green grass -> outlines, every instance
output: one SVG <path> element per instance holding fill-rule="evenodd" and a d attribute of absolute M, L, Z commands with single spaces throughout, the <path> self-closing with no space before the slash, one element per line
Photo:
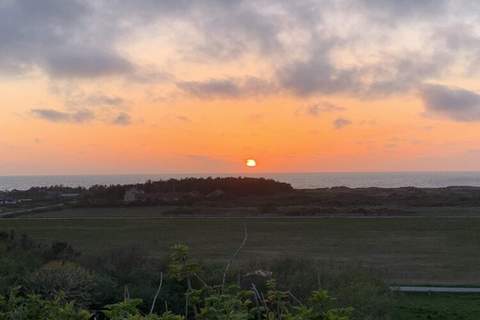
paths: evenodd
<path fill-rule="evenodd" d="M 85 254 L 93 254 L 116 248 L 135 245 L 147 249 L 153 257 L 163 257 L 173 243 L 182 242 L 190 245 L 193 254 L 204 259 L 223 260 L 230 256 L 241 242 L 244 222 L 248 225 L 249 239 L 239 258 L 243 260 L 254 259 L 273 259 L 285 256 L 308 257 L 330 264 L 361 264 L 381 271 L 390 282 L 406 284 L 459 284 L 480 285 L 480 218 L 448 218 L 414 217 L 410 218 L 334 218 L 322 219 L 300 218 L 262 218 L 258 219 L 218 218 L 204 219 L 200 218 L 168 219 L 127 218 L 105 219 L 86 218 L 69 220 L 0 219 L 0 230 L 15 229 L 38 240 L 47 241 L 55 240 L 68 241 Z M 136 215 L 141 216 L 139 208 L 135 208 Z"/>
<path fill-rule="evenodd" d="M 476 294 L 419 294 L 401 294 L 396 296 L 392 319 L 396 320 L 476 320 L 480 319 L 480 295 Z"/>

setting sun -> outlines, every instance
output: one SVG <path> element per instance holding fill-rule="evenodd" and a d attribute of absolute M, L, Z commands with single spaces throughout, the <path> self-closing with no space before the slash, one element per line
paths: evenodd
<path fill-rule="evenodd" d="M 257 163 L 256 165 L 256 160 L 252 159 L 248 159 L 246 162 L 246 166 L 249 167 L 256 167 Z"/>

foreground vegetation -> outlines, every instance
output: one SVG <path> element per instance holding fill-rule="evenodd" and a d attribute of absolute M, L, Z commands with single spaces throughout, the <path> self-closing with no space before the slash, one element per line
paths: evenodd
<path fill-rule="evenodd" d="M 29 237 L 12 232 L 0 234 L 0 319 L 87 319 L 92 315 L 109 319 L 163 319 L 167 320 L 190 319 L 311 319 L 345 320 L 350 319 L 383 319 L 386 315 L 389 299 L 388 291 L 382 283 L 362 272 L 329 274 L 320 272 L 310 261 L 285 260 L 272 264 L 269 271 L 258 269 L 260 265 L 251 265 L 240 268 L 231 266 L 238 250 L 227 265 L 204 265 L 191 258 L 186 245 L 174 245 L 166 262 L 152 261 L 136 250 L 120 250 L 109 256 L 100 256 L 93 260 L 83 260 L 81 254 L 66 243 L 56 242 L 46 246 L 32 241 Z M 327 292 L 328 288 L 337 293 L 337 299 L 332 299 Z"/>
<path fill-rule="evenodd" d="M 11 231 L 0 233 L 0 319 L 66 319 L 148 319 L 152 320 L 211 319 L 290 319 L 369 320 L 443 319 L 474 320 L 480 317 L 480 296 L 469 294 L 459 295 L 437 294 L 393 294 L 375 271 L 355 265 L 341 267 L 326 265 L 310 259 L 286 258 L 267 261 L 237 261 L 239 250 L 229 254 L 226 263 L 203 262 L 190 256 L 188 247 L 184 245 L 174 245 L 166 259 L 160 260 L 148 255 L 146 251 L 132 247 L 114 249 L 101 255 L 84 255 L 65 242 L 39 243 L 26 236 Z"/>

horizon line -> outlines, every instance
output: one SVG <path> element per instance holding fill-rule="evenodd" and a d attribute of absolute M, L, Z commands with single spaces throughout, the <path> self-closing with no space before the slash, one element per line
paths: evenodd
<path fill-rule="evenodd" d="M 72 174 L 68 173 L 50 174 L 0 174 L 0 177 L 55 177 L 70 176 L 74 177 L 89 176 L 157 176 L 180 175 L 184 176 L 193 175 L 210 176 L 227 175 L 243 176 L 246 175 L 260 175 L 264 174 L 269 175 L 307 174 L 379 174 L 386 173 L 384 174 L 419 173 L 476 173 L 480 173 L 480 170 L 400 170 L 396 171 L 294 171 L 284 172 L 272 171 L 250 172 L 175 172 L 153 173 L 88 173 Z"/>

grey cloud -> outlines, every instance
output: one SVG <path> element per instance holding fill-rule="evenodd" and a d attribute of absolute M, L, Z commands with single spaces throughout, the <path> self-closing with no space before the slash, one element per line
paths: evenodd
<path fill-rule="evenodd" d="M 344 111 L 346 109 L 345 108 L 332 104 L 328 102 L 323 102 L 315 104 L 306 107 L 305 110 L 306 114 L 312 116 L 316 117 L 323 113 L 327 113 Z"/>
<path fill-rule="evenodd" d="M 87 96 L 82 100 L 76 103 L 79 103 L 84 104 L 90 106 L 103 106 L 118 107 L 122 107 L 126 105 L 128 103 L 122 98 L 117 96 L 113 96 L 102 94 L 93 94 L 88 96 Z"/>
<path fill-rule="evenodd" d="M 432 35 L 432 43 L 436 44 L 436 46 L 447 52 L 453 52 L 462 57 L 462 60 L 465 64 L 465 73 L 468 75 L 474 75 L 480 70 L 479 66 L 480 58 L 480 35 L 477 30 L 477 25 L 473 23 L 466 23 L 462 21 L 460 22 L 451 24 L 444 26 L 443 25 L 435 29 Z M 476 12 L 480 12 L 480 5 L 479 3 Z"/>
<path fill-rule="evenodd" d="M 405 18 L 410 19 L 419 17 L 423 18 L 440 14 L 447 8 L 448 0 L 361 0 L 359 2 L 370 15 L 376 16 L 379 18 L 384 18 L 386 22 L 391 23 L 399 18 Z"/>
<path fill-rule="evenodd" d="M 86 122 L 90 121 L 94 119 L 94 113 L 88 110 L 82 110 L 74 112 L 71 115 L 73 122 L 80 123 Z"/>
<path fill-rule="evenodd" d="M 275 90 L 272 85 L 260 79 L 251 77 L 244 79 L 213 79 L 205 81 L 192 81 L 178 82 L 177 85 L 180 89 L 189 94 L 202 98 L 213 98 L 217 97 L 222 98 L 234 98 L 244 96 L 254 96 L 268 93 Z"/>
<path fill-rule="evenodd" d="M 177 83 L 177 86 L 184 91 L 193 95 L 201 97 L 210 97 L 214 96 L 229 97 L 238 97 L 241 92 L 240 88 L 237 83 L 231 80 L 220 80 L 214 79 L 207 81 L 203 82 L 199 81 L 193 81 L 181 82 Z"/>
<path fill-rule="evenodd" d="M 71 118 L 70 114 L 66 113 L 67 112 L 62 112 L 52 109 L 33 109 L 31 110 L 34 115 L 38 117 L 49 121 L 56 122 L 69 121 Z"/>
<path fill-rule="evenodd" d="M 107 94 L 101 91 L 87 92 L 84 91 L 75 86 L 67 85 L 61 86 L 63 85 L 57 86 L 53 85 L 50 89 L 51 92 L 61 97 L 64 101 L 64 106 L 67 108 L 88 108 L 107 107 L 111 109 L 124 109 L 128 107 L 128 101 L 122 97 L 114 95 Z"/>
<path fill-rule="evenodd" d="M 392 57 L 385 59 L 385 64 L 366 68 L 363 72 L 371 75 L 372 81 L 363 88 L 363 94 L 370 96 L 381 96 L 402 93 L 416 88 L 422 84 L 424 80 L 441 75 L 445 71 L 445 67 L 449 65 L 450 61 L 450 57 L 442 52 L 437 52 L 432 56 L 428 56 L 424 57 L 420 56 L 413 58 L 415 54 L 412 51 L 411 55 L 404 57 Z"/>
<path fill-rule="evenodd" d="M 437 52 L 433 55 L 416 56 L 415 60 L 411 58 L 417 53 L 411 52 L 394 56 L 383 55 L 383 63 L 348 67 L 339 67 L 332 60 L 328 53 L 339 45 L 335 42 L 317 43 L 318 48 L 306 60 L 296 61 L 282 66 L 276 71 L 281 87 L 303 97 L 315 95 L 322 95 L 345 94 L 360 97 L 376 97 L 406 92 L 417 87 L 426 79 L 440 75 L 450 63 L 450 57 L 443 52 Z"/>
<path fill-rule="evenodd" d="M 2 46 L 0 53 L 0 71 L 13 73 L 28 71 L 35 67 L 43 69 L 53 77 L 93 77 L 123 73 L 131 71 L 132 65 L 115 50 L 114 43 L 115 32 L 106 28 L 97 28 L 91 30 L 92 26 L 97 25 L 95 9 L 92 2 L 75 0 L 68 1 L 56 0 L 37 1 L 33 0 L 17 0 L 15 1 L 1 1 L 0 6 L 0 42 Z"/>
<path fill-rule="evenodd" d="M 47 108 L 40 108 L 38 109 L 32 109 L 31 111 L 34 116 L 41 119 L 52 122 L 56 122 L 83 123 L 88 122 L 94 119 L 95 115 L 91 112 L 87 110 L 81 110 L 73 112 L 65 112 Z"/>
<path fill-rule="evenodd" d="M 424 104 L 427 114 L 431 114 L 447 118 L 451 120 L 465 122 L 476 121 L 480 121 L 480 94 L 475 92 L 459 88 L 437 85 L 426 85 L 422 87 L 420 94 Z"/>
<path fill-rule="evenodd" d="M 95 113 L 87 109 L 78 109 L 74 111 L 62 111 L 50 108 L 36 108 L 31 110 L 31 114 L 36 118 L 55 123 L 67 123 L 80 124 L 92 122 L 94 120 L 98 120 L 110 124 L 121 126 L 129 126 L 132 122 L 131 116 L 127 113 L 121 112 L 115 115 L 111 118 L 112 115 L 100 116 L 96 116 Z"/>
<path fill-rule="evenodd" d="M 347 126 L 352 124 L 352 122 L 350 120 L 342 118 L 336 118 L 338 119 L 334 120 L 333 124 L 336 130 L 337 129 L 341 129 Z"/>
<path fill-rule="evenodd" d="M 165 82 L 170 81 L 174 81 L 175 77 L 167 72 L 155 70 L 155 67 L 152 66 L 148 68 L 152 70 L 147 70 L 147 68 L 139 68 L 137 67 L 135 71 L 130 75 L 129 74 L 128 80 L 136 83 L 143 84 L 153 84 Z"/>
<path fill-rule="evenodd" d="M 217 1 L 203 1 L 201 8 L 204 12 L 206 8 L 215 14 L 208 19 L 202 16 L 196 19 L 195 24 L 202 30 L 203 30 L 210 40 L 206 45 L 199 48 L 210 57 L 219 57 L 234 58 L 238 56 L 246 50 L 258 50 L 264 53 L 269 53 L 283 49 L 277 36 L 281 30 L 281 21 L 271 14 L 264 7 L 253 5 L 247 1 Z"/>
<path fill-rule="evenodd" d="M 218 52 L 227 50 L 231 43 L 241 41 L 241 47 L 256 42 L 261 48 L 278 48 L 274 35 L 279 29 L 263 16 L 262 11 L 245 1 L 220 1 L 216 0 L 188 1 L 177 0 L 157 1 L 149 0 L 129 1 L 121 0 L 105 2 L 73 0 L 69 1 L 55 0 L 23 0 L 11 1 L 5 0 L 0 3 L 0 40 L 2 47 L 0 54 L 0 72 L 21 72 L 30 70 L 34 67 L 40 67 L 54 77 L 74 77 L 82 78 L 126 74 L 139 81 L 149 81 L 153 78 L 158 79 L 160 74 L 139 74 L 133 70 L 137 67 L 117 50 L 117 45 L 131 31 L 157 22 L 176 19 L 188 22 L 210 39 L 197 49 L 205 51 L 207 55 L 213 56 Z M 217 44 L 212 47 L 208 42 Z"/>
<path fill-rule="evenodd" d="M 130 125 L 132 121 L 130 115 L 122 112 L 123 113 L 119 113 L 113 120 L 112 123 L 119 126 L 126 126 Z"/>
<path fill-rule="evenodd" d="M 402 93 L 417 88 L 425 81 L 443 75 L 449 71 L 449 67 L 455 63 L 457 58 L 454 50 L 447 48 L 439 42 L 428 42 L 430 47 L 410 49 L 406 45 L 405 49 L 389 52 L 388 47 L 396 43 L 396 32 L 408 22 L 396 25 L 401 19 L 410 19 L 416 15 L 423 19 L 409 22 L 414 27 L 416 22 L 422 24 L 422 34 L 427 42 L 432 35 L 442 39 L 452 36 L 442 30 L 437 30 L 435 21 L 445 19 L 449 13 L 446 9 L 447 5 L 461 11 L 461 2 L 453 2 L 446 0 L 427 0 L 423 1 L 411 0 L 402 1 L 390 0 L 362 0 L 364 1 L 336 2 L 345 4 L 338 6 L 356 20 L 358 30 L 372 30 L 372 32 L 360 33 L 353 32 L 347 36 L 323 31 L 326 26 L 321 23 L 316 25 L 324 27 L 311 34 L 312 40 L 305 56 L 283 64 L 279 64 L 276 70 L 276 77 L 283 88 L 303 97 L 314 95 L 345 94 L 365 98 L 369 98 Z M 373 34 L 378 38 L 374 41 L 381 41 L 377 45 L 379 50 L 373 54 L 381 58 L 376 62 L 340 65 L 335 59 L 336 50 L 353 50 L 357 44 L 372 41 L 368 38 Z M 477 33 L 468 39 L 468 44 L 475 44 L 466 49 L 477 58 L 476 44 L 480 43 L 480 37 Z M 386 19 L 388 25 L 383 25 L 383 21 L 372 20 L 371 16 L 379 13 Z M 447 25 L 448 30 L 459 36 L 462 31 L 454 26 Z M 365 11 L 358 10 L 359 2 Z M 336 10 L 327 7 L 326 16 L 329 10 Z"/>
<path fill-rule="evenodd" d="M 307 96 L 315 94 L 332 94 L 340 92 L 353 91 L 357 91 L 359 85 L 357 81 L 356 70 L 340 69 L 336 68 L 334 64 L 326 54 L 331 48 L 333 44 L 322 44 L 322 47 L 316 49 L 307 60 L 301 61 L 297 61 L 284 65 L 277 71 L 277 75 L 280 80 L 281 85 L 285 88 L 289 89 L 299 96 Z"/>
<path fill-rule="evenodd" d="M 58 77 L 63 77 L 72 78 L 70 77 L 84 78 L 124 74 L 132 73 L 135 67 L 128 61 L 117 53 L 111 50 L 106 50 L 97 48 L 71 47 L 59 49 L 47 54 L 45 66 L 46 70 L 52 75 Z"/>
<path fill-rule="evenodd" d="M 236 97 L 274 93 L 282 89 L 303 97 L 315 95 L 345 94 L 363 97 L 401 93 L 413 89 L 445 72 L 458 58 L 451 47 L 458 43 L 473 57 L 478 57 L 478 35 L 471 31 L 469 39 L 455 39 L 462 33 L 453 22 L 462 21 L 462 14 L 477 15 L 479 7 L 472 5 L 472 1 L 434 0 L 305 0 L 301 1 L 163 0 L 64 1 L 60 0 L 0 0 L 0 73 L 18 73 L 39 68 L 45 71 L 53 78 L 84 78 L 123 75 L 129 80 L 141 83 L 172 81 L 182 90 L 199 97 Z M 235 61 L 246 54 L 270 65 L 274 76 L 260 75 L 256 78 L 238 79 L 229 77 L 203 81 L 178 81 L 166 71 L 147 72 L 120 51 L 125 39 L 135 41 L 135 35 L 154 25 L 159 26 L 185 25 L 194 31 L 193 39 L 173 34 L 173 46 L 178 49 L 172 60 L 205 59 L 218 64 L 227 61 Z M 355 44 L 363 49 L 368 41 L 375 49 L 371 56 L 382 56 L 378 61 L 341 65 L 335 58 L 336 49 L 355 52 Z M 387 54 L 385 50 L 399 42 L 406 26 L 426 36 L 432 34 L 432 39 L 419 39 L 428 43 L 429 48 L 417 48 L 412 40 L 414 48 Z M 350 23 L 339 31 L 343 19 L 349 19 Z M 442 23 L 443 32 L 438 27 L 440 19 Z M 479 61 L 472 58 L 472 65 Z"/>
<path fill-rule="evenodd" d="M 174 0 L 159 1 L 147 0 L 132 1 L 119 0 L 108 2 L 71 0 L 73 1 L 49 0 L 40 2 L 36 0 L 5 1 L 0 7 L 0 40 L 8 49 L 0 52 L 0 67 L 2 71 L 24 71 L 36 67 L 40 67 L 54 77 L 95 77 L 108 75 L 127 74 L 133 79 L 143 82 L 150 82 L 152 78 L 158 79 L 160 74 L 140 74 L 133 69 L 139 68 L 117 50 L 118 44 L 132 31 L 157 23 L 179 21 L 184 22 L 196 29 L 204 39 L 198 43 L 190 39 L 186 41 L 194 49 L 193 55 L 203 55 L 212 59 L 223 58 L 228 59 L 235 58 L 246 52 L 253 51 L 270 54 L 283 50 L 279 36 L 284 28 L 286 15 L 277 13 L 277 9 L 289 13 L 288 19 L 293 20 L 295 15 L 301 16 L 305 15 L 300 6 L 270 3 L 255 3 L 247 1 L 202 0 L 198 1 Z"/>

